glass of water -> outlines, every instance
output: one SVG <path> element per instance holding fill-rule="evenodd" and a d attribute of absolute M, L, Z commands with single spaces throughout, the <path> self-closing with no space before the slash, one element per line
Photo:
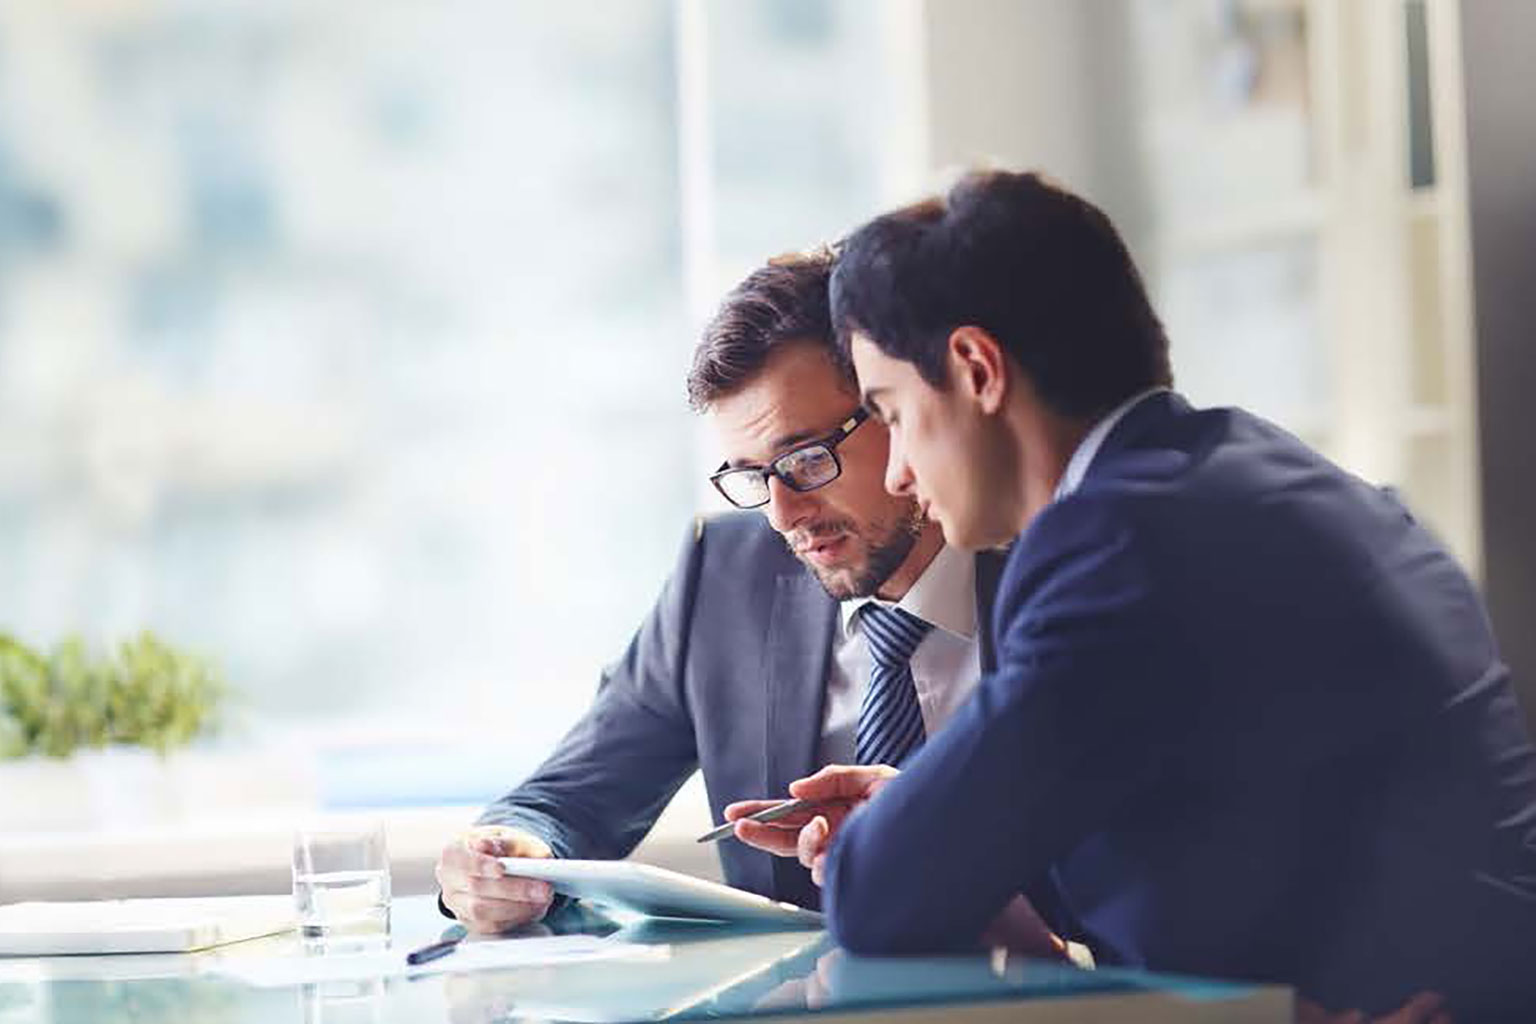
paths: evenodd
<path fill-rule="evenodd" d="M 383 821 L 373 821 L 353 827 L 329 826 L 299 828 L 294 835 L 292 870 L 293 892 L 302 935 L 311 939 L 386 936 L 389 930 L 391 890 L 388 855 Z"/>

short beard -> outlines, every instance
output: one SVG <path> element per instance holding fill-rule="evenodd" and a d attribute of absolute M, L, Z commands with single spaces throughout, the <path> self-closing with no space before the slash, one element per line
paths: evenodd
<path fill-rule="evenodd" d="M 842 601 L 873 596 L 899 568 L 910 554 L 928 520 L 914 501 L 894 524 L 888 527 L 879 522 L 871 523 L 871 533 L 881 537 L 871 545 L 863 570 L 849 579 L 845 578 L 850 570 L 845 568 L 825 571 L 805 559 L 800 559 L 834 600 Z"/>

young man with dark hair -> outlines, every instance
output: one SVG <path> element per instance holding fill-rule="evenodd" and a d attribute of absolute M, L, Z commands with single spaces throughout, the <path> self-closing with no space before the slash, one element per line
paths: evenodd
<path fill-rule="evenodd" d="M 899 773 L 835 769 L 792 787 L 800 795 L 880 793 L 834 830 L 814 820 L 799 835 L 799 854 L 821 880 L 834 935 L 857 953 L 953 950 L 972 945 L 1012 892 L 1050 879 L 1100 960 L 1170 971 L 1290 983 L 1321 1006 L 1381 1012 L 1428 988 L 1469 1019 L 1536 1010 L 1536 757 L 1476 591 L 1442 546 L 1388 495 L 1340 470 L 1280 429 L 1236 409 L 1196 410 L 1170 389 L 1167 343 L 1124 245 L 1099 210 L 1032 174 L 986 173 L 965 178 L 948 196 L 881 216 L 849 237 L 831 283 L 834 323 L 856 367 L 866 405 L 890 430 L 887 490 L 916 500 L 956 546 L 976 550 L 1016 538 L 993 618 L 1000 663 L 946 728 Z"/>

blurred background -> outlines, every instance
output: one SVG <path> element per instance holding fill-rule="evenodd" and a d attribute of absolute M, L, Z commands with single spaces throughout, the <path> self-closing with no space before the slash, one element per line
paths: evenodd
<path fill-rule="evenodd" d="M 1481 467 L 1521 435 L 1480 408 L 1468 115 L 1471 33 L 1497 46 L 1504 18 L 1530 19 L 1498 0 L 7 0 L 0 4 L 0 630 L 44 654 L 73 633 L 98 652 L 145 629 L 222 669 L 221 727 L 164 759 L 122 747 L 0 760 L 0 897 L 285 889 L 288 829 L 297 816 L 386 814 L 403 890 L 427 885 L 427 866 L 446 837 L 534 766 L 588 702 L 654 597 L 696 512 L 715 508 L 703 474 L 715 463 L 682 377 L 700 324 L 729 285 L 768 256 L 830 239 L 978 162 L 1042 169 L 1104 206 L 1129 238 L 1170 330 L 1179 386 L 1199 404 L 1244 404 L 1288 428 L 1369 480 L 1393 486 L 1483 581 L 1494 538 Z M 677 841 L 708 813 L 687 787 L 653 841 Z M 1489 164 L 1515 203 L 1536 167 Z M 1536 280 L 1530 266 L 1478 260 L 1478 273 Z"/>

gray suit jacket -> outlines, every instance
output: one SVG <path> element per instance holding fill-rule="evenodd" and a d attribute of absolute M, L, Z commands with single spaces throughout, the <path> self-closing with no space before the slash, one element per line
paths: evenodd
<path fill-rule="evenodd" d="M 561 858 L 625 858 L 647 833 L 671 798 L 697 767 L 702 769 L 714 820 L 733 801 L 785 794 L 789 782 L 815 771 L 838 606 L 757 512 L 697 520 L 659 597 L 621 659 L 604 672 L 593 705 L 531 777 L 487 809 L 480 822 L 516 825 L 543 837 Z M 819 907 L 819 892 L 798 862 L 773 857 L 735 842 L 719 844 L 725 879 L 734 886 L 809 907 Z M 987 624 L 1003 556 L 978 555 L 976 579 L 982 671 L 994 667 Z"/>

